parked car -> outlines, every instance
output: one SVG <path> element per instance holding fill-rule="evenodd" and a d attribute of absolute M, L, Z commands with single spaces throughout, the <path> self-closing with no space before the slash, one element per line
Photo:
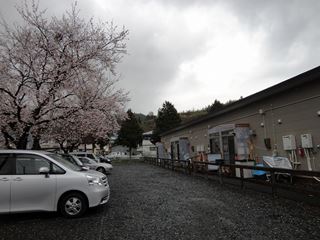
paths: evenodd
<path fill-rule="evenodd" d="M 109 158 L 102 156 L 98 156 L 99 160 L 99 162 L 105 163 L 109 163 L 110 165 L 112 162 L 113 161 Z"/>
<path fill-rule="evenodd" d="M 96 161 L 97 162 L 99 162 L 100 161 L 98 157 L 93 153 L 85 152 L 72 152 L 71 155 L 73 155 L 77 157 L 87 157 Z"/>
<path fill-rule="evenodd" d="M 74 155 L 68 154 L 58 154 L 61 156 L 66 160 L 73 164 L 78 166 L 85 170 L 85 169 L 89 170 L 89 168 L 84 165 L 79 159 L 79 158 Z"/>
<path fill-rule="evenodd" d="M 111 164 L 107 163 L 96 162 L 96 161 L 87 157 L 78 157 L 78 158 L 82 163 L 85 166 L 89 167 L 90 169 L 98 171 L 104 174 L 110 174 L 113 168 L 113 166 Z"/>
<path fill-rule="evenodd" d="M 96 171 L 85 171 L 80 167 L 69 162 L 57 154 L 42 151 L 20 150 L 0 150 L 0 213 L 8 213 L 34 211 L 60 211 L 66 217 L 72 218 L 81 216 L 89 208 L 104 204 L 108 202 L 110 194 L 109 184 L 106 176 Z"/>

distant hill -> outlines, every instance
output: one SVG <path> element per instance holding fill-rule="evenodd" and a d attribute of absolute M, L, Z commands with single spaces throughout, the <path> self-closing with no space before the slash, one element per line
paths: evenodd
<path fill-rule="evenodd" d="M 154 130 L 155 126 L 155 120 L 156 116 L 145 115 L 141 113 L 135 113 L 135 115 L 138 120 L 138 121 L 144 132 L 148 132 L 149 131 Z M 183 124 L 194 119 L 204 115 L 208 113 L 204 110 L 194 110 L 192 111 L 188 111 L 179 113 L 182 121 L 181 124 Z"/>
<path fill-rule="evenodd" d="M 180 116 L 182 121 L 181 124 L 184 124 L 190 121 L 205 115 L 218 111 L 238 100 L 230 100 L 225 103 L 221 103 L 220 101 L 216 100 L 211 104 L 199 110 L 191 110 L 179 113 Z M 147 132 L 155 129 L 155 120 L 156 116 L 151 113 L 147 115 L 140 113 L 135 113 L 135 115 L 142 128 L 144 132 Z"/>
<path fill-rule="evenodd" d="M 156 116 L 150 115 L 145 115 L 141 113 L 135 113 L 135 115 L 138 120 L 138 121 L 144 132 L 147 132 L 153 130 L 155 127 L 155 120 Z"/>
<path fill-rule="evenodd" d="M 205 115 L 209 113 L 207 111 L 203 109 L 204 110 L 193 110 L 179 113 L 182 121 L 181 124 L 183 124 L 190 121 Z"/>

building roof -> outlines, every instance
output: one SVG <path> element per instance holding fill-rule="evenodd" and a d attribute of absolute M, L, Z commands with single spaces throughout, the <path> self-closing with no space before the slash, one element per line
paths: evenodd
<path fill-rule="evenodd" d="M 150 135 L 154 134 L 153 133 L 152 129 L 151 131 L 145 132 L 144 131 L 143 136 Z"/>
<path fill-rule="evenodd" d="M 317 67 L 286 80 L 280 83 L 270 87 L 261 91 L 239 100 L 224 107 L 220 110 L 206 115 L 190 121 L 184 124 L 170 130 L 162 133 L 161 136 L 165 136 L 180 130 L 187 128 L 214 118 L 216 117 L 246 106 L 258 101 L 260 101 L 264 99 L 272 96 L 289 90 L 310 82 L 320 79 L 320 66 Z"/>

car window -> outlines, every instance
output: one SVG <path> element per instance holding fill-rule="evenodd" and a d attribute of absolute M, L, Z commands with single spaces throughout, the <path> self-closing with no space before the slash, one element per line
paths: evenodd
<path fill-rule="evenodd" d="M 94 158 L 93 154 L 87 154 L 87 157 L 91 159 L 95 159 Z"/>
<path fill-rule="evenodd" d="M 85 164 L 90 164 L 90 160 L 87 158 L 83 158 L 81 157 L 79 158 L 82 163 Z"/>
<path fill-rule="evenodd" d="M 80 167 L 74 164 L 67 160 L 62 156 L 57 154 L 51 153 L 47 153 L 49 154 L 45 154 L 50 157 L 56 161 L 69 169 L 76 171 L 80 171 L 81 169 Z"/>
<path fill-rule="evenodd" d="M 16 174 L 21 175 L 38 175 L 39 173 L 39 169 L 42 167 L 46 167 L 51 170 L 50 166 L 50 162 L 47 160 L 41 157 L 36 155 L 26 154 L 17 154 L 16 157 Z"/>
<path fill-rule="evenodd" d="M 0 175 L 7 175 L 11 174 L 11 166 L 9 158 L 9 155 L 7 154 L 0 154 Z"/>
<path fill-rule="evenodd" d="M 92 159 L 88 159 L 89 163 L 92 164 L 97 164 L 97 162 L 96 161 Z"/>
<path fill-rule="evenodd" d="M 77 156 L 72 156 L 73 160 L 77 166 L 81 166 L 79 167 L 83 166 L 83 164 L 79 159 Z"/>
<path fill-rule="evenodd" d="M 68 155 L 58 155 L 60 156 L 64 159 L 73 164 L 77 164 L 76 163 L 72 156 Z"/>
<path fill-rule="evenodd" d="M 65 172 L 65 170 L 64 170 L 58 166 L 52 163 L 52 168 L 51 173 L 54 174 L 64 174 Z"/>

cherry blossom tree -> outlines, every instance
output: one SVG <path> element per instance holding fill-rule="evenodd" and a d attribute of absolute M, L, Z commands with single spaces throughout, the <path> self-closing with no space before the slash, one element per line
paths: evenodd
<path fill-rule="evenodd" d="M 44 11 L 39 9 L 38 5 L 33 0 L 30 6 L 27 2 L 17 9 L 23 20 L 23 24 L 12 26 L 3 21 L 3 30 L 0 36 L 0 126 L 7 147 L 15 147 L 21 149 L 27 148 L 28 138 L 32 135 L 37 138 L 41 137 L 59 139 L 66 137 L 71 141 L 87 134 L 95 136 L 102 136 L 119 128 L 117 121 L 125 117 L 124 107 L 128 100 L 127 95 L 123 90 L 117 90 L 115 86 L 117 79 L 115 68 L 125 53 L 128 32 L 125 28 L 120 29 L 112 23 L 95 23 L 93 19 L 87 20 L 81 18 L 75 5 L 60 18 L 54 17 L 49 19 Z"/>

